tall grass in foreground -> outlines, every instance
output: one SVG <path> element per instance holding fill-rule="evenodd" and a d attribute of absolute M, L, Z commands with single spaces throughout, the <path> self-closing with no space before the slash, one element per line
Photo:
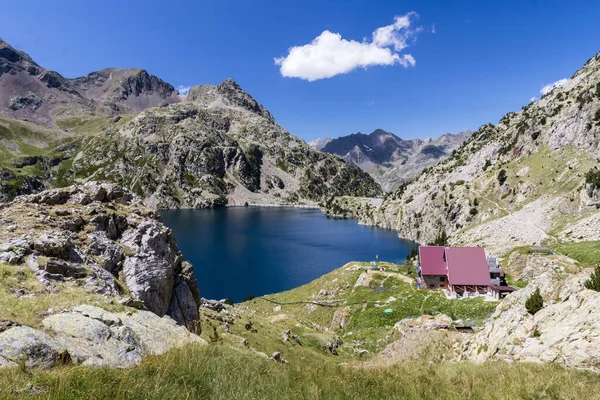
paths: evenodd
<path fill-rule="evenodd" d="M 555 365 L 492 363 L 478 365 L 469 363 L 447 364 L 405 363 L 388 368 L 362 368 L 312 360 L 308 356 L 304 361 L 282 365 L 224 345 L 213 345 L 202 347 L 190 347 L 170 352 L 164 356 L 149 358 L 139 368 L 116 370 L 81 367 L 65 367 L 47 371 L 34 371 L 30 373 L 14 370 L 0 372 L 0 399 L 27 398 L 60 399 L 336 399 L 577 399 L 600 398 L 600 376 L 589 372 L 567 370 Z"/>

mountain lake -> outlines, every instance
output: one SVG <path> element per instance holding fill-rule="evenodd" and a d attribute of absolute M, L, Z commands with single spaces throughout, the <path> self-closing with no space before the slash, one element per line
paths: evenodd
<path fill-rule="evenodd" d="M 359 225 L 355 219 L 329 219 L 317 209 L 278 207 L 227 207 L 201 210 L 190 209 L 174 210 L 164 210 L 160 212 L 165 224 L 172 229 L 180 250 L 186 260 L 193 264 L 202 297 L 213 299 L 229 299 L 235 302 L 245 300 L 249 295 L 259 296 L 291 289 L 307 283 L 351 261 L 374 261 L 377 254 L 380 261 L 402 263 L 415 242 L 400 239 L 395 231 Z"/>

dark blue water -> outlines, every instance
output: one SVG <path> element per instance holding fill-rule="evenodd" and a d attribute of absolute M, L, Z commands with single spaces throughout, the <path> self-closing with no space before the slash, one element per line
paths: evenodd
<path fill-rule="evenodd" d="M 173 230 L 177 242 L 186 260 L 193 264 L 202 297 L 217 299 L 228 298 L 236 302 L 246 299 L 248 295 L 257 296 L 278 292 L 300 286 L 351 261 L 372 261 L 378 253 L 380 261 L 400 262 L 404 261 L 413 243 L 399 239 L 395 232 L 378 228 L 361 226 L 354 220 L 328 219 L 320 211 L 308 209 L 251 207 L 247 208 L 223 208 L 203 210 L 166 210 L 161 212 L 164 223 Z"/>

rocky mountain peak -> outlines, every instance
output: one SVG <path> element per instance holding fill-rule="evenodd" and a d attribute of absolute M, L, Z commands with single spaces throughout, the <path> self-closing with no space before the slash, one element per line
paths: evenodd
<path fill-rule="evenodd" d="M 12 63 L 16 63 L 20 61 L 25 61 L 36 65 L 29 55 L 23 52 L 19 51 L 15 49 L 8 43 L 1 38 L 0 39 L 0 58 Z"/>
<path fill-rule="evenodd" d="M 354 163 L 373 176 L 385 190 L 393 190 L 400 184 L 415 179 L 423 169 L 436 164 L 447 157 L 466 140 L 470 137 L 470 132 L 466 131 L 455 135 L 451 134 L 444 135 L 434 140 L 430 138 L 423 140 L 418 139 L 404 140 L 392 133 L 381 129 L 377 129 L 369 134 L 357 133 L 335 139 L 321 139 L 311 142 L 312 147 L 322 151 L 340 156 L 348 162 Z"/>
<path fill-rule="evenodd" d="M 251 95 L 244 91 L 238 83 L 231 78 L 229 78 L 217 85 L 203 85 L 195 86 L 191 88 L 185 100 L 198 103 L 209 108 L 227 107 L 241 109 L 257 114 L 268 119 L 269 121 L 274 122 L 274 118 L 267 109 L 255 100 Z"/>
<path fill-rule="evenodd" d="M 98 101 L 106 102 L 112 104 L 124 101 L 127 106 L 139 111 L 151 107 L 159 106 L 165 103 L 173 103 L 179 101 L 174 87 L 143 69 L 131 69 L 108 68 L 74 79 L 69 82 L 80 92 L 86 96 Z M 112 110 L 119 110 L 119 105 L 115 104 Z"/>

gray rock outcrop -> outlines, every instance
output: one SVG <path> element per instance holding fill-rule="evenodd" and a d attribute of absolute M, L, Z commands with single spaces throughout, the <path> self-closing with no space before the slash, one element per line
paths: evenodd
<path fill-rule="evenodd" d="M 115 185 L 90 182 L 84 185 L 51 190 L 32 195 L 19 197 L 12 204 L 0 208 L 0 262 L 15 264 L 28 263 L 35 271 L 36 275 L 47 287 L 52 288 L 55 282 L 77 281 L 88 290 L 109 297 L 130 296 L 131 304 L 140 303 L 143 308 L 160 316 L 170 315 L 180 324 L 192 330 L 197 327 L 200 298 L 193 270 L 189 264 L 185 263 L 169 229 L 162 225 L 159 217 L 155 212 L 144 207 L 139 198 Z M 18 223 L 19 230 L 13 227 Z"/>
<path fill-rule="evenodd" d="M 564 240 L 598 240 L 594 223 L 600 214 L 596 207 L 597 193 L 585 175 L 599 166 L 600 146 L 598 139 L 600 132 L 600 54 L 596 54 L 562 86 L 555 88 L 539 100 L 524 106 L 520 111 L 507 113 L 497 124 L 484 124 L 446 160 L 425 170 L 414 182 L 400 186 L 396 192 L 387 196 L 379 206 L 357 210 L 360 223 L 396 229 L 401 237 L 424 243 L 433 243 L 443 232 L 456 244 L 493 246 L 500 251 L 523 245 L 540 244 L 549 239 L 555 230 L 564 231 Z M 578 223 L 585 216 L 586 222 Z"/>
<path fill-rule="evenodd" d="M 584 288 L 583 283 L 589 276 L 589 271 L 567 277 L 560 271 L 546 270 L 529 283 L 528 287 L 510 295 L 502 302 L 480 332 L 464 345 L 462 358 L 481 362 L 493 359 L 499 359 L 529 362 L 555 362 L 570 367 L 600 370 L 600 319 L 596 317 L 600 311 L 600 293 Z M 544 298 L 544 307 L 534 315 L 530 315 L 525 308 L 525 302 L 538 287 Z"/>
<path fill-rule="evenodd" d="M 93 306 L 81 305 L 61 313 L 48 316 L 42 321 L 42 325 L 49 334 L 26 326 L 12 327 L 0 333 L 0 367 L 12 367 L 24 362 L 27 367 L 50 368 L 60 364 L 70 362 L 78 364 L 111 367 L 130 367 L 140 363 L 144 355 L 160 355 L 171 349 L 189 344 L 203 344 L 205 341 L 178 324 L 168 316 L 162 318 L 151 312 L 138 310 L 134 312 L 115 314 Z"/>

